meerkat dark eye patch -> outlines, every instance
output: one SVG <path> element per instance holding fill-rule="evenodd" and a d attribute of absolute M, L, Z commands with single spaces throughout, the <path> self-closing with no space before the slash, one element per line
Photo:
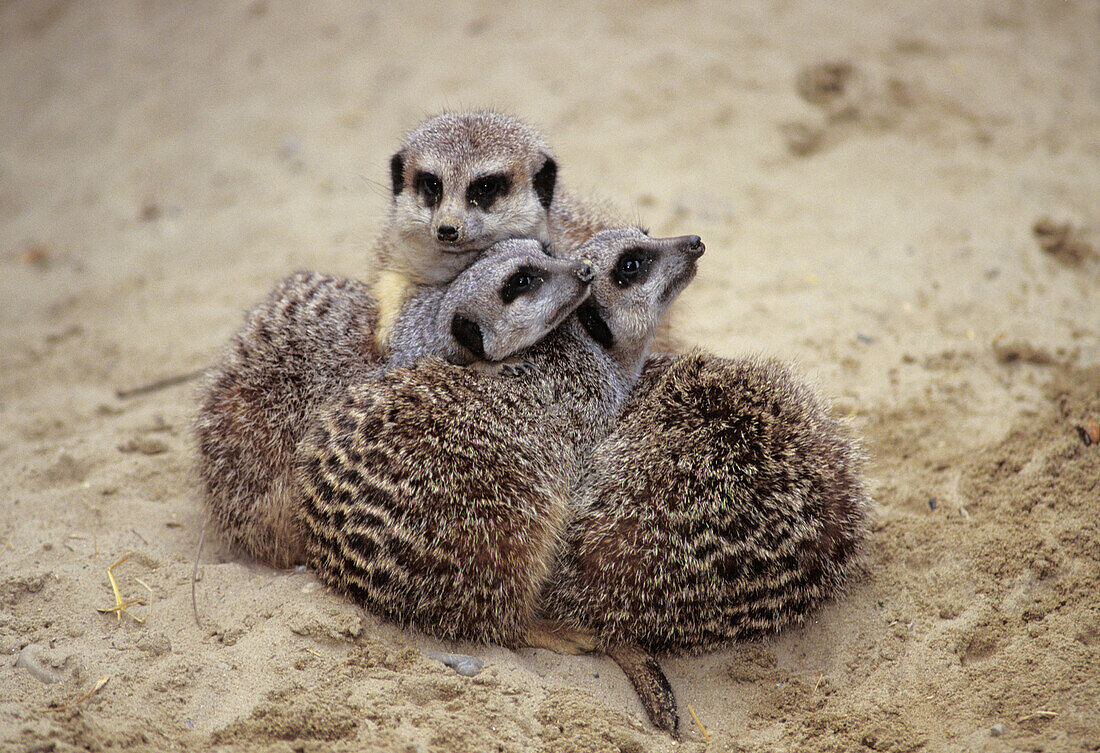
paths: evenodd
<path fill-rule="evenodd" d="M 426 206 L 433 208 L 438 204 L 442 196 L 443 188 L 441 180 L 436 176 L 430 173 L 424 172 L 420 172 L 416 174 L 415 183 L 415 187 L 417 192 L 422 198 Z"/>
<path fill-rule="evenodd" d="M 511 186 L 511 178 L 507 175 L 502 173 L 481 176 L 475 179 L 468 185 L 466 195 L 467 202 L 471 205 L 486 210 L 499 198 L 507 194 Z"/>
<path fill-rule="evenodd" d="M 615 338 L 602 314 L 599 305 L 590 300 L 575 311 L 582 326 L 595 342 L 605 349 L 609 350 L 615 345 Z"/>
<path fill-rule="evenodd" d="M 393 194 L 395 196 L 399 195 L 402 191 L 404 187 L 404 158 L 400 152 L 393 155 L 390 162 L 390 166 Z"/>
<path fill-rule="evenodd" d="M 511 275 L 505 282 L 500 291 L 501 298 L 504 304 L 510 304 L 519 296 L 532 293 L 538 290 L 544 279 L 541 271 L 533 267 L 524 266 Z"/>
<path fill-rule="evenodd" d="M 533 188 L 540 203 L 544 209 L 549 209 L 552 202 L 556 182 L 557 168 L 555 160 L 551 157 L 547 157 L 546 161 L 533 178 Z"/>
<path fill-rule="evenodd" d="M 624 287 L 644 281 L 648 275 L 652 259 L 652 254 L 644 249 L 638 248 L 626 249 L 619 257 L 612 273 L 615 282 L 619 287 Z"/>
<path fill-rule="evenodd" d="M 477 323 L 457 313 L 452 319 L 451 326 L 451 332 L 456 341 L 477 357 L 483 359 L 485 358 L 482 330 Z"/>

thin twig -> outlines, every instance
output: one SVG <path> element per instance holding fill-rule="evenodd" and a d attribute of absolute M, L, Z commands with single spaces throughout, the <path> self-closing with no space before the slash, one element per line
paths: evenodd
<path fill-rule="evenodd" d="M 195 621 L 200 630 L 203 628 L 197 607 L 196 588 L 197 575 L 200 557 L 205 538 L 205 524 L 200 532 L 200 540 L 197 549 L 193 569 L 191 581 L 191 593 L 193 612 Z"/>
<path fill-rule="evenodd" d="M 712 741 L 708 734 L 690 703 L 689 702 L 688 707 L 689 711 L 692 717 L 702 732 L 707 742 Z"/>
<path fill-rule="evenodd" d="M 145 602 L 141 599 L 123 600 L 121 593 L 113 573 L 114 569 L 129 559 L 134 554 L 130 552 L 112 565 L 107 570 L 108 577 L 112 588 L 116 603 L 115 607 L 107 608 L 97 608 L 97 611 L 105 614 L 114 612 L 120 622 L 123 612 L 127 614 L 139 624 L 144 622 L 146 618 L 139 618 L 126 610 L 127 607 L 136 604 L 144 604 Z"/>
<path fill-rule="evenodd" d="M 202 375 L 206 372 L 205 368 L 194 371 L 184 374 L 166 378 L 138 387 L 124 390 L 116 390 L 116 397 L 119 399 L 126 399 L 137 396 L 146 394 L 190 381 Z"/>
<path fill-rule="evenodd" d="M 111 675 L 104 675 L 99 678 L 90 690 L 78 699 L 62 706 L 45 708 L 41 711 L 50 712 L 61 711 L 81 705 L 104 687 L 111 678 Z"/>

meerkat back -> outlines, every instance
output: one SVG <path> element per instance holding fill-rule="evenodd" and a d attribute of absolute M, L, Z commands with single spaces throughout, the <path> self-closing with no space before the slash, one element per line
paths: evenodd
<path fill-rule="evenodd" d="M 544 597 L 548 613 L 595 630 L 603 645 L 637 644 L 654 651 L 697 651 L 772 632 L 800 619 L 824 600 L 841 593 L 856 571 L 867 528 L 868 503 L 861 475 L 862 452 L 822 400 L 780 363 L 753 359 L 727 360 L 696 352 L 650 364 L 648 392 L 632 398 L 614 432 L 597 448 L 575 498 L 577 510 L 561 563 Z"/>
<path fill-rule="evenodd" d="M 545 424 L 531 419 L 524 447 L 515 447 L 517 426 L 497 420 L 497 411 L 509 409 L 501 400 L 500 383 L 514 377 L 459 367 L 437 358 L 427 358 L 354 387 L 323 411 L 299 453 L 298 472 L 302 518 L 307 526 L 311 563 L 321 579 L 382 615 L 445 638 L 486 640 L 514 644 L 528 616 L 525 605 L 535 596 L 524 562 L 553 545 L 568 492 L 567 485 L 541 452 L 562 440 Z M 508 241 L 457 278 L 426 320 L 453 340 L 457 363 L 476 358 L 495 363 L 529 346 L 557 326 L 586 298 L 592 271 L 587 263 L 548 257 L 538 241 Z M 395 331 L 399 351 L 419 351 L 420 326 L 410 327 L 404 315 Z M 503 467 L 517 473 L 514 483 L 500 474 Z M 533 486 L 538 494 L 522 493 Z"/>
<path fill-rule="evenodd" d="M 198 470 L 204 486 L 204 501 L 211 523 L 229 545 L 275 567 L 286 567 L 304 562 L 303 541 L 293 511 L 287 483 L 294 451 L 315 410 L 334 392 L 363 377 L 382 363 L 373 335 L 377 314 L 374 301 L 364 284 L 354 280 L 301 271 L 283 280 L 261 303 L 247 313 L 244 327 L 232 338 L 220 362 L 204 382 L 200 409 L 194 425 L 198 452 Z"/>

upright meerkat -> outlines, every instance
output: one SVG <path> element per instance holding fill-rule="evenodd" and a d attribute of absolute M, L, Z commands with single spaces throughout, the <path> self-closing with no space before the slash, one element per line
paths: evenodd
<path fill-rule="evenodd" d="M 594 632 L 599 646 L 620 660 L 637 687 L 652 721 L 671 732 L 675 727 L 675 702 L 667 685 L 645 678 L 649 652 L 696 652 L 775 631 L 802 618 L 818 604 L 842 592 L 856 570 L 867 527 L 869 503 L 861 476 L 862 451 L 819 397 L 777 362 L 751 359 L 727 360 L 695 352 L 678 357 L 653 359 L 614 430 L 592 453 L 574 498 L 576 514 L 567 531 L 566 544 L 541 600 L 546 617 Z"/>
<path fill-rule="evenodd" d="M 590 262 L 594 272 L 590 298 L 561 327 L 525 354 L 533 368 L 512 378 L 485 375 L 431 358 L 348 390 L 346 396 L 324 408 L 299 450 L 298 471 L 311 567 L 325 583 L 347 594 L 373 612 L 441 638 L 493 642 L 509 646 L 554 644 L 535 621 L 536 599 L 559 545 L 580 458 L 610 429 L 640 372 L 644 354 L 660 315 L 693 276 L 703 247 L 697 236 L 654 240 L 632 227 L 599 232 L 573 254 Z"/>
<path fill-rule="evenodd" d="M 541 135 L 522 121 L 499 113 L 480 111 L 464 113 L 445 113 L 427 119 L 409 134 L 390 161 L 392 198 L 386 223 L 376 244 L 371 288 L 380 312 L 377 334 L 379 345 L 386 350 L 394 322 L 406 299 L 419 287 L 446 284 L 496 241 L 529 237 L 554 246 L 555 253 L 579 246 L 596 231 L 623 224 L 610 208 L 598 203 L 577 201 L 559 186 L 557 161 Z"/>
<path fill-rule="evenodd" d="M 383 370 L 434 354 L 458 365 L 499 361 L 534 344 L 564 320 L 587 295 L 591 271 L 584 263 L 548 257 L 540 248 L 502 244 L 444 288 L 427 288 L 408 301 L 397 323 L 393 364 L 384 363 L 373 347 L 374 301 L 360 282 L 302 272 L 282 281 L 263 303 L 253 309 L 208 383 L 196 424 L 201 474 L 210 518 L 228 544 L 278 568 L 305 562 L 303 536 L 288 487 L 294 451 L 318 407 L 349 385 L 379 376 Z"/>

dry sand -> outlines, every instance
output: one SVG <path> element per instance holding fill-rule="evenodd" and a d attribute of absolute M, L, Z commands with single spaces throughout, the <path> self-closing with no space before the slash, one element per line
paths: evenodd
<path fill-rule="evenodd" d="M 1100 452 L 1077 428 L 1100 416 L 1100 6 L 1093 0 L 875 3 L 643 3 L 506 6 L 493 2 L 326 4 L 308 11 L 284 2 L 8 2 L 0 7 L 0 652 L 0 749 L 50 751 L 130 749 L 433 750 L 1063 751 L 1100 749 Z M 293 268 L 359 275 L 386 203 L 386 161 L 403 130 L 439 108 L 495 105 L 539 124 L 561 156 L 565 184 L 610 198 L 664 234 L 698 232 L 709 245 L 698 279 L 684 296 L 680 329 L 687 339 L 722 355 L 761 351 L 798 362 L 866 439 L 876 519 L 866 578 L 797 631 L 698 657 L 663 660 L 680 702 L 686 740 L 678 745 L 649 729 L 620 671 L 606 658 L 458 646 L 487 662 L 472 680 L 424 657 L 438 642 L 379 621 L 323 590 L 309 573 L 280 573 L 242 561 L 208 541 L 197 589 L 203 629 L 191 618 L 190 573 L 202 522 L 188 423 L 197 405 L 192 384 L 120 400 L 114 391 L 208 366 L 250 305 Z M 132 551 L 114 574 L 140 623 L 96 611 L 114 603 L 105 568 Z M 688 713 L 689 703 L 707 729 L 709 744 Z"/>

